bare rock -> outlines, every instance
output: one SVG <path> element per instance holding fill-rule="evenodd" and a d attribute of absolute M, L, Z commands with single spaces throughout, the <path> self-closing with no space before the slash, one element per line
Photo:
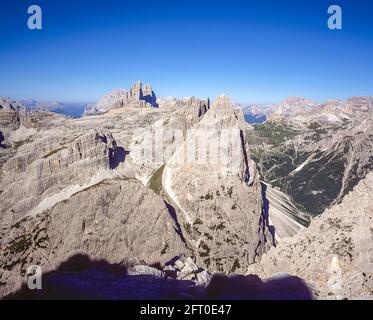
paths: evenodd
<path fill-rule="evenodd" d="M 10 240 L 2 245 L 0 260 L 1 282 L 6 284 L 0 287 L 0 296 L 7 294 L 17 288 L 25 278 L 28 266 L 38 264 L 43 268 L 43 273 L 54 269 L 69 257 L 81 253 L 87 254 L 96 259 L 104 259 L 111 263 L 118 263 L 130 257 L 136 257 L 148 265 L 159 263 L 164 264 L 177 254 L 188 252 L 175 223 L 161 197 L 146 188 L 136 181 L 119 179 L 98 183 L 75 194 L 68 199 L 33 217 L 26 217 L 7 231 L 4 237 Z"/>
<path fill-rule="evenodd" d="M 226 95 L 217 99 L 210 109 L 188 134 L 185 141 L 166 164 L 163 173 L 162 183 L 166 196 L 181 213 L 186 237 L 190 241 L 197 252 L 198 262 L 211 271 L 234 272 L 247 268 L 266 247 L 264 234 L 265 230 L 260 225 L 262 210 L 261 189 L 255 167 L 247 152 L 246 140 L 242 130 L 244 123 L 242 111 L 234 108 Z M 199 154 L 207 158 L 199 158 L 195 150 L 204 150 Z"/>
<path fill-rule="evenodd" d="M 107 112 L 108 111 L 114 109 L 126 107 L 158 107 L 157 98 L 151 86 L 152 85 L 147 84 L 143 86 L 141 82 L 137 81 L 132 87 L 129 91 L 121 89 L 115 90 L 101 98 L 96 104 L 91 104 L 87 106 L 85 110 L 84 115 L 93 115 Z"/>
<path fill-rule="evenodd" d="M 119 148 L 110 133 L 93 131 L 84 134 L 65 137 L 61 135 L 55 136 L 48 136 L 24 146 L 20 151 L 3 166 L 1 173 L 0 189 L 3 193 L 0 202 L 2 213 L 0 220 L 4 227 L 12 225 L 27 214 L 35 215 L 63 200 L 86 186 L 93 184 L 105 176 L 105 172 L 114 167 L 124 155 L 124 150 Z"/>
<path fill-rule="evenodd" d="M 169 276 L 179 280 L 188 280 L 192 281 L 198 285 L 207 285 L 212 275 L 206 270 L 202 268 L 197 266 L 193 259 L 190 257 L 178 256 L 167 262 L 165 267 L 163 269 L 164 273 Z"/>
<path fill-rule="evenodd" d="M 345 196 L 342 202 L 325 211 L 322 215 L 312 221 L 310 227 L 297 235 L 281 243 L 262 257 L 260 263 L 249 267 L 248 273 L 256 273 L 260 276 L 267 277 L 282 271 L 302 278 L 313 288 L 315 297 L 323 299 L 373 299 L 373 259 L 371 253 L 373 249 L 373 205 L 372 201 L 373 187 L 373 174 L 369 173 L 366 178 L 357 185 L 352 192 Z"/>

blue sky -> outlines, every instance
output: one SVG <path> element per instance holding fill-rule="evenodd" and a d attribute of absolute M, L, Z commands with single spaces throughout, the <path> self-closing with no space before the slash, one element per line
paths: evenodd
<path fill-rule="evenodd" d="M 223 92 L 232 96 L 233 100 L 241 102 L 275 102 L 291 95 L 300 95 L 319 101 L 330 98 L 345 98 L 352 95 L 373 95 L 373 2 L 369 0 L 338 1 L 296 0 L 239 1 L 233 0 L 196 1 L 190 0 L 155 1 L 65 0 L 0 0 L 0 95 L 22 98 L 49 99 L 74 102 L 93 101 L 115 88 L 129 88 L 135 80 L 152 84 L 157 95 L 182 97 L 193 95 L 213 98 Z M 27 28 L 27 7 L 32 4 L 39 4 L 43 11 L 43 30 L 33 32 Z M 343 30 L 332 31 L 327 28 L 327 7 L 332 4 L 339 4 L 343 10 Z"/>

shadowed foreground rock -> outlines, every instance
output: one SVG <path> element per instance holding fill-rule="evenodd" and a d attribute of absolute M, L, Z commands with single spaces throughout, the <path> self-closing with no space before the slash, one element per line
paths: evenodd
<path fill-rule="evenodd" d="M 312 300 L 312 295 L 306 284 L 299 278 L 286 275 L 262 281 L 258 276 L 251 275 L 247 276 L 235 276 L 229 277 L 215 273 L 207 285 L 197 285 L 194 281 L 186 280 L 178 280 L 165 276 L 161 271 L 153 275 L 147 274 L 129 275 L 129 267 L 117 264 L 110 264 L 104 260 L 94 261 L 83 255 L 77 255 L 62 264 L 57 270 L 44 275 L 42 281 L 43 289 L 32 291 L 25 285 L 13 295 L 9 296 L 5 299 L 34 299 L 38 300 L 53 299 L 74 299 L 117 300 L 163 300 L 208 299 L 259 300 Z M 147 267 L 150 270 L 155 268 Z"/>

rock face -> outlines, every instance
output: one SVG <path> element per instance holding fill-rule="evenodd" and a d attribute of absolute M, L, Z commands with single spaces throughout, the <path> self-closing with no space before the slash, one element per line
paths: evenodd
<path fill-rule="evenodd" d="M 186 235 L 198 252 L 198 257 L 205 267 L 212 271 L 234 272 L 255 261 L 256 257 L 266 248 L 266 230 L 260 226 L 262 204 L 261 199 L 261 189 L 255 167 L 247 152 L 247 146 L 243 131 L 244 121 L 241 109 L 234 109 L 227 96 L 221 96 L 214 103 L 211 108 L 187 135 L 185 141 L 164 168 L 162 183 L 164 192 L 173 205 L 181 211 L 184 219 L 184 227 Z"/>
<path fill-rule="evenodd" d="M 160 190 L 161 186 L 161 182 L 156 181 L 158 176 L 163 172 L 163 167 L 171 158 L 176 151 L 185 140 L 188 130 L 192 129 L 194 125 L 198 123 L 210 108 L 209 100 L 200 100 L 195 98 L 185 99 L 182 103 L 175 106 L 175 111 L 159 120 L 154 123 L 151 127 L 139 132 L 133 140 L 130 147 L 131 153 L 128 158 L 136 172 L 137 177 L 145 184 L 151 184 L 153 189 Z"/>
<path fill-rule="evenodd" d="M 196 98 L 192 104 L 160 111 L 156 108 L 130 108 L 123 113 L 116 113 L 78 119 L 68 119 L 46 112 L 35 112 L 24 117 L 10 100 L 2 103 L 2 127 L 9 128 L 9 140 L 14 140 L 16 136 L 20 137 L 26 126 L 33 130 L 27 137 L 3 150 L 8 153 L 0 167 L 0 205 L 1 209 L 0 252 L 0 296 L 16 290 L 24 280 L 29 265 L 40 264 L 44 271 L 51 270 L 70 256 L 80 252 L 112 262 L 135 258 L 147 264 L 164 264 L 176 255 L 193 253 L 186 243 L 176 212 L 164 199 L 136 179 L 136 165 L 130 162 L 128 147 L 134 146 L 142 129 L 164 118 L 185 130 L 193 125 L 209 109 Z M 155 96 L 150 86 L 135 85 L 125 97 L 126 101 L 155 101 Z M 178 115 L 170 116 L 177 111 Z"/>
<path fill-rule="evenodd" d="M 204 269 L 197 266 L 191 257 L 184 258 L 179 256 L 169 261 L 163 269 L 165 275 L 175 278 L 179 280 L 188 280 L 192 281 L 198 285 L 206 285 L 210 281 L 211 275 L 208 271 Z"/>
<path fill-rule="evenodd" d="M 250 267 L 248 273 L 255 273 L 260 276 L 267 277 L 280 272 L 285 272 L 303 278 L 313 289 L 316 298 L 327 299 L 373 299 L 373 259 L 372 255 L 373 245 L 373 202 L 372 198 L 373 190 L 373 173 L 369 173 L 343 200 L 340 204 L 334 206 L 312 221 L 310 227 L 297 235 L 281 243 L 262 257 L 260 263 Z"/>
<path fill-rule="evenodd" d="M 11 148 L 12 153 L 1 168 L 0 191 L 1 221 L 0 242 L 1 296 L 14 291 L 25 278 L 29 264 L 40 264 L 44 271 L 52 270 L 69 257 L 78 253 L 85 253 L 96 259 L 104 259 L 111 263 L 117 263 L 123 260 L 138 259 L 145 265 L 160 264 L 167 268 L 162 272 L 174 273 L 176 279 L 187 279 L 202 283 L 208 281 L 209 274 L 206 270 L 230 272 L 243 270 L 267 249 L 271 241 L 266 242 L 267 232 L 262 216 L 261 188 L 254 164 L 250 159 L 244 133 L 245 124 L 241 110 L 234 108 L 226 96 L 218 98 L 211 109 L 208 100 L 200 100 L 193 97 L 181 100 L 165 108 L 115 108 L 104 114 L 78 119 L 68 119 L 47 113 L 35 112 L 30 115 L 29 125 L 34 131 L 21 145 Z M 202 151 L 192 145 L 195 137 L 218 147 L 218 162 L 214 162 L 214 150 L 207 149 L 207 162 L 180 163 L 178 158 L 188 145 L 194 148 L 191 154 Z M 152 88 L 137 83 L 128 93 L 115 92 L 112 102 L 118 95 L 127 101 L 152 101 Z M 166 265 L 174 256 L 194 258 L 182 258 Z M 159 144 L 153 137 L 158 134 L 164 140 Z"/>
<path fill-rule="evenodd" d="M 124 151 L 118 148 L 112 136 L 106 132 L 93 131 L 83 135 L 67 138 L 62 136 L 48 137 L 25 147 L 4 165 L 1 172 L 2 178 L 0 185 L 2 196 L 0 201 L 2 210 L 0 220 L 3 226 L 10 226 L 27 214 L 35 215 L 44 209 L 53 205 L 62 198 L 75 192 L 80 188 L 94 182 L 86 182 L 101 169 L 109 169 L 115 165 L 119 158 L 123 156 Z M 13 202 L 16 197 L 19 201 Z"/>
<path fill-rule="evenodd" d="M 106 112 L 112 109 L 127 107 L 158 107 L 157 98 L 150 84 L 143 85 L 138 80 L 132 87 L 129 91 L 121 89 L 115 90 L 101 98 L 96 104 L 87 106 L 84 115 L 91 115 Z"/>
<path fill-rule="evenodd" d="M 177 254 L 189 252 L 180 236 L 181 232 L 170 214 L 163 199 L 134 180 L 122 179 L 118 178 L 100 182 L 87 187 L 35 216 L 27 216 L 6 230 L 2 237 L 0 262 L 1 278 L 0 295 L 13 291 L 23 280 L 29 265 L 40 264 L 45 272 L 50 270 L 57 266 L 68 257 L 78 253 L 84 253 L 96 258 L 104 259 L 112 263 L 117 263 L 131 257 L 136 257 L 144 261 L 148 264 L 159 263 L 165 263 Z"/>
<path fill-rule="evenodd" d="M 21 104 L 8 98 L 0 97 L 0 148 L 5 148 L 9 143 L 9 138 L 12 132 L 16 130 L 21 126 L 22 116 L 26 111 L 25 107 Z"/>

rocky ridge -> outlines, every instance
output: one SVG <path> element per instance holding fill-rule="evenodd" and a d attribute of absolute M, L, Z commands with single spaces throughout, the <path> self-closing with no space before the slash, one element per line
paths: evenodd
<path fill-rule="evenodd" d="M 308 229 L 301 232 L 297 235 L 282 242 L 275 248 L 271 248 L 268 253 L 264 255 L 259 263 L 249 267 L 247 274 L 255 273 L 262 277 L 268 277 L 280 272 L 285 272 L 302 278 L 312 287 L 315 297 L 323 299 L 373 299 L 373 259 L 372 255 L 373 245 L 373 203 L 371 195 L 373 194 L 373 173 L 369 173 L 351 192 L 346 195 L 341 203 L 327 210 L 320 216 L 312 221 Z"/>
<path fill-rule="evenodd" d="M 47 112 L 28 113 L 8 100 L 2 102 L 0 130 L 6 133 L 6 142 L 0 150 L 0 221 L 0 296 L 4 296 L 18 289 L 27 276 L 27 266 L 38 263 L 45 272 L 52 272 L 76 254 L 86 254 L 95 259 L 103 259 L 109 263 L 127 265 L 136 261 L 128 271 L 136 278 L 122 278 L 119 283 L 137 285 L 136 276 L 162 278 L 158 288 L 164 285 L 164 276 L 180 281 L 192 281 L 192 288 L 182 292 L 194 298 L 213 297 L 215 293 L 207 293 L 194 285 L 209 283 L 210 272 L 259 274 L 265 279 L 283 271 L 303 277 L 312 284 L 316 296 L 322 298 L 369 297 L 371 264 L 368 239 L 359 235 L 361 230 L 366 234 L 371 223 L 368 198 L 371 176 L 367 177 L 369 183 L 357 183 L 371 171 L 370 141 L 372 124 L 367 111 L 336 120 L 323 116 L 314 121 L 305 113 L 272 119 L 261 126 L 250 127 L 245 123 L 242 111 L 231 103 L 227 96 L 220 96 L 210 107 L 210 102 L 192 97 L 184 99 L 155 99 L 160 108 L 151 107 L 152 88 L 138 83 L 129 91 L 118 91 L 104 100 L 101 106 L 103 113 L 78 119 L 69 119 Z M 108 289 L 102 297 L 109 298 L 111 287 L 115 292 L 117 280 L 95 270 L 75 274 L 55 273 L 50 283 L 52 291 L 61 286 L 61 295 L 66 294 L 85 277 L 96 280 Z M 309 190 L 316 199 L 327 196 L 328 205 L 337 204 L 330 209 L 332 222 L 325 221 L 328 211 L 314 221 L 308 231 L 298 218 L 308 216 L 295 206 L 302 202 L 302 190 Z M 257 289 L 234 295 L 234 290 L 228 294 L 220 293 L 214 297 L 268 297 L 260 288 L 264 285 L 260 278 L 234 280 L 232 286 L 237 287 L 240 282 L 248 282 Z M 314 253 L 326 269 L 331 258 L 331 280 L 317 282 L 316 261 L 310 262 Z M 290 187 L 284 194 L 272 187 L 266 192 L 271 205 L 267 212 L 261 177 L 277 188 Z M 363 202 L 360 209 L 347 215 L 347 201 Z M 142 277 L 140 284 L 148 289 L 156 283 Z M 347 265 L 348 258 L 362 270 L 360 275 Z M 310 243 L 308 255 L 303 257 L 303 238 Z M 166 295 L 178 288 L 182 283 L 173 283 Z M 284 261 L 277 269 L 272 256 Z M 338 185 L 336 193 L 330 194 L 328 186 Z M 213 148 L 222 145 L 223 157 Z M 155 143 L 162 129 L 162 144 Z M 318 248 L 318 235 L 321 231 L 323 240 Z M 297 269 L 309 270 L 309 278 Z M 307 172 L 313 172 L 315 177 L 304 177 Z M 325 202 L 318 202 L 318 208 L 325 208 Z M 288 268 L 287 263 L 294 263 L 298 267 Z M 274 244 L 279 247 L 265 254 Z M 315 183 L 325 183 L 324 190 Z M 323 232 L 334 227 L 336 232 Z M 341 276 L 347 285 L 340 285 Z M 345 170 L 339 170 L 339 160 Z M 357 184 L 353 193 L 346 195 Z M 131 297 L 124 291 L 122 297 Z M 310 186 L 301 185 L 306 180 Z"/>
<path fill-rule="evenodd" d="M 70 119 L 47 112 L 34 112 L 29 117 L 33 132 L 19 140 L 19 144 L 8 147 L 13 152 L 1 167 L 0 191 L 1 221 L 0 242 L 1 296 L 5 295 L 17 289 L 27 275 L 27 267 L 32 264 L 39 264 L 45 272 L 52 271 L 65 260 L 74 255 L 84 253 L 95 259 L 104 259 L 110 263 L 118 263 L 134 258 L 139 259 L 147 265 L 162 264 L 181 254 L 194 257 L 198 265 L 207 266 L 212 272 L 242 270 L 265 250 L 265 225 L 261 225 L 261 208 L 260 187 L 253 163 L 247 155 L 247 147 L 242 131 L 245 124 L 241 111 L 232 108 L 227 97 L 219 98 L 211 110 L 209 100 L 200 100 L 193 97 L 163 108 L 140 108 L 133 106 L 114 108 L 103 114 L 75 119 Z M 205 194 L 202 185 L 190 191 L 201 205 L 200 209 L 182 201 L 180 208 L 168 194 L 163 171 L 175 156 L 180 147 L 187 144 L 194 129 L 206 129 L 210 125 L 219 134 L 226 129 L 231 131 L 238 140 L 238 152 L 229 155 L 228 161 L 234 171 L 228 171 L 222 166 L 213 166 L 221 174 L 214 178 L 211 168 L 205 174 L 198 166 L 194 169 L 201 182 L 206 179 L 214 183 L 217 192 L 222 192 L 213 199 L 201 199 Z M 203 220 L 209 215 L 222 239 L 216 243 L 210 239 L 208 225 L 204 225 L 204 243 L 189 232 L 190 227 L 184 213 L 185 208 L 192 211 L 194 218 Z M 155 145 L 159 149 L 160 159 L 141 155 L 141 150 L 147 149 L 159 123 L 163 123 L 163 128 L 170 131 L 164 142 L 168 149 Z M 182 185 L 173 182 L 172 188 L 176 195 L 182 190 Z M 235 204 L 242 195 L 247 195 L 252 201 Z M 177 171 L 179 177 L 190 173 L 181 166 Z M 220 217 L 215 215 L 214 208 L 226 202 L 224 210 L 217 209 Z M 134 88 L 130 95 L 135 99 L 141 97 Z M 246 258 L 238 264 L 235 252 Z M 10 130 L 12 137 L 19 128 L 15 127 Z M 181 133 L 181 140 L 176 140 L 177 135 L 176 131 Z M 218 250 L 222 256 L 212 257 Z M 226 233 L 229 241 L 224 243 Z M 229 227 L 224 232 L 226 222 Z M 211 256 L 211 263 L 206 262 Z"/>
<path fill-rule="evenodd" d="M 200 122 L 196 124 L 186 137 L 185 141 L 166 165 L 163 171 L 162 185 L 167 197 L 183 214 L 186 232 L 197 250 L 203 266 L 211 270 L 230 272 L 240 271 L 243 266 L 254 262 L 257 256 L 264 252 L 271 242 L 266 239 L 269 235 L 265 226 L 261 227 L 262 211 L 261 188 L 255 166 L 248 154 L 248 147 L 243 133 L 244 121 L 241 109 L 235 109 L 227 96 L 221 96 L 216 100 Z M 198 150 L 204 150 L 198 155 L 189 153 L 188 148 L 196 143 Z M 220 154 L 216 154 L 213 148 L 217 145 L 221 146 L 221 151 L 229 156 L 225 158 Z M 202 160 L 198 156 L 207 158 Z"/>
<path fill-rule="evenodd" d="M 135 107 L 139 108 L 148 107 L 158 107 L 157 100 L 156 96 L 150 84 L 146 84 L 143 86 L 141 82 L 137 81 L 130 90 L 126 90 L 120 89 L 115 90 L 101 98 L 96 104 L 87 106 L 84 115 L 92 115 L 101 113 L 106 112 L 112 109 L 127 107 Z"/>

